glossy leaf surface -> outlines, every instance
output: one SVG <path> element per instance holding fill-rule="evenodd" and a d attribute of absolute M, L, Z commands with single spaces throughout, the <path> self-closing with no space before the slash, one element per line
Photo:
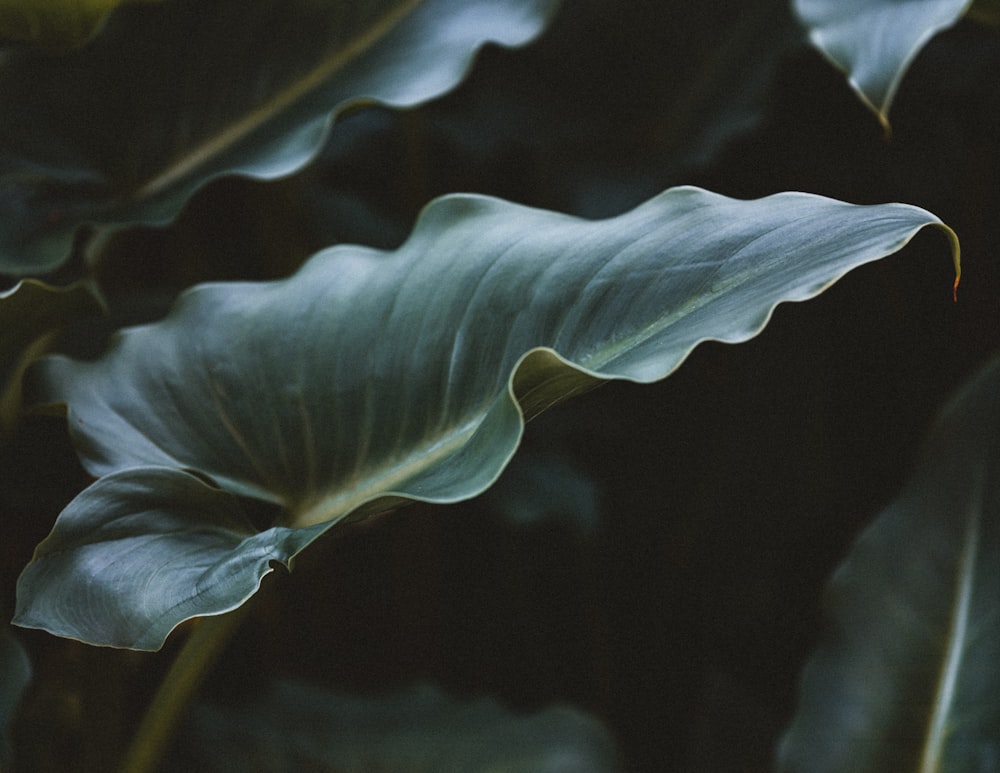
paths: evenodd
<path fill-rule="evenodd" d="M 863 100 L 876 114 L 886 128 L 889 124 L 888 115 L 892 101 L 910 64 L 922 48 L 935 34 L 957 22 L 970 5 L 972 0 L 794 0 L 795 11 L 808 32 L 811 41 L 835 66 L 845 72 L 851 85 Z"/>
<path fill-rule="evenodd" d="M 952 401 L 936 425 L 913 476 L 897 500 L 864 532 L 828 587 L 829 633 L 805 669 L 798 712 L 779 754 L 781 771 L 819 773 L 877 773 L 904 770 L 957 773 L 993 770 L 1000 766 L 1000 683 L 995 666 L 1000 659 L 1000 491 L 1000 360 L 994 360 Z"/>
<path fill-rule="evenodd" d="M 488 41 L 518 46 L 539 34 L 555 7 L 555 0 L 379 0 L 358 4 L 341 0 L 262 0 L 249 4 L 239 0 L 171 0 L 153 5 L 127 6 L 112 16 L 104 32 L 87 48 L 66 57 L 42 57 L 14 52 L 0 62 L 0 238 L 0 272 L 20 274 L 50 270 L 67 258 L 76 228 L 83 224 L 159 223 L 172 220 L 193 192 L 217 176 L 236 174 L 268 179 L 288 174 L 308 164 L 324 145 L 333 119 L 348 106 L 374 102 L 407 107 L 440 95 L 460 82 L 476 51 Z"/>
<path fill-rule="evenodd" d="M 77 319 L 98 314 L 102 309 L 101 302 L 91 287 L 83 283 L 63 288 L 54 287 L 32 280 L 24 280 L 8 291 L 0 292 L 0 418 L 0 438 L 11 431 L 21 411 L 21 376 L 31 361 L 43 353 L 52 337 L 59 329 Z"/>
<path fill-rule="evenodd" d="M 41 400 L 68 403 L 70 428 L 83 463 L 94 476 L 108 475 L 125 499 L 114 510 L 147 512 L 148 476 L 177 477 L 179 468 L 196 470 L 230 493 L 274 503 L 283 511 L 278 527 L 323 528 L 406 499 L 448 503 L 473 496 L 490 486 L 518 447 L 525 418 L 609 378 L 649 382 L 668 376 L 701 340 L 743 341 L 760 332 L 777 302 L 812 298 L 853 267 L 897 251 L 925 225 L 942 225 L 928 212 L 904 204 L 863 207 L 793 192 L 754 201 L 738 201 L 693 188 L 678 187 L 614 219 L 589 221 L 478 196 L 446 196 L 427 207 L 409 240 L 394 253 L 343 245 L 317 254 L 294 276 L 278 282 L 207 284 L 186 292 L 166 321 L 125 331 L 101 360 L 91 363 L 51 357 L 38 368 Z M 123 552 L 120 566 L 86 557 L 73 544 L 96 551 L 110 506 L 93 507 L 87 492 L 68 507 L 20 580 L 17 623 L 120 646 L 152 646 L 187 616 L 230 610 L 256 589 L 256 579 L 215 598 L 201 563 L 188 568 L 184 551 L 163 551 L 164 572 Z M 184 517 L 202 509 L 200 489 L 186 484 L 175 492 Z M 309 539 L 288 548 L 285 540 L 272 557 L 285 562 Z M 226 526 L 231 550 L 240 551 L 245 532 Z M 118 611 L 119 593 L 141 593 L 142 601 Z M 142 521 L 128 532 L 138 540 L 155 540 Z M 106 622 L 101 615 L 113 608 L 129 619 Z M 76 598 L 75 586 L 89 587 L 91 596 Z M 191 540 L 202 538 L 191 516 Z M 126 575 L 137 588 L 120 588 Z M 49 573 L 68 579 L 52 584 Z M 67 609 L 80 619 L 69 625 Z"/>
<path fill-rule="evenodd" d="M 156 2 L 160 0 L 5 0 L 0 5 L 0 39 L 32 44 L 48 49 L 62 50 L 74 48 L 83 44 L 95 34 L 110 13 L 125 2 Z"/>
<path fill-rule="evenodd" d="M 295 683 L 278 683 L 258 701 L 233 707 L 198 705 L 180 738 L 171 769 L 251 769 L 268 772 L 295 769 L 335 770 L 347 773 L 375 773 L 379 771 L 450 771 L 526 773 L 611 773 L 620 769 L 613 742 L 607 730 L 591 717 L 569 707 L 555 706 L 530 715 L 516 715 L 492 700 L 457 701 L 428 685 L 419 685 L 400 693 L 364 699 Z"/>

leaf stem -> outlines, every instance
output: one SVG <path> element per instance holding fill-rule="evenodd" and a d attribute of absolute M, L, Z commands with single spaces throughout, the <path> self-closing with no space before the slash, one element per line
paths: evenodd
<path fill-rule="evenodd" d="M 177 655 L 170 669 L 158 689 L 131 743 L 121 769 L 122 773 L 151 773 L 157 769 L 185 710 L 210 670 L 245 618 L 251 604 L 247 602 L 236 610 L 222 615 L 201 618 Z"/>

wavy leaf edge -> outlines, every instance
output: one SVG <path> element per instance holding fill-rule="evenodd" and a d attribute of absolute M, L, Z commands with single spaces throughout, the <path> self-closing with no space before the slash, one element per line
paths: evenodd
<path fill-rule="evenodd" d="M 192 475 L 220 494 L 256 498 L 284 506 L 290 519 L 269 530 L 282 529 L 290 538 L 259 567 L 254 587 L 239 603 L 214 610 L 196 612 L 174 622 L 166 632 L 157 631 L 139 642 L 109 645 L 158 650 L 170 632 L 187 619 L 228 612 L 254 594 L 263 576 L 271 571 L 270 559 L 289 567 L 300 552 L 338 523 L 354 521 L 408 501 L 444 504 L 467 500 L 490 488 L 516 453 L 522 439 L 526 420 L 566 398 L 614 379 L 646 384 L 664 379 L 678 368 L 699 344 L 709 341 L 738 344 L 761 333 L 779 304 L 814 298 L 854 268 L 897 252 L 927 225 L 943 230 L 950 241 L 957 280 L 960 275 L 960 255 L 957 237 L 950 228 L 926 210 L 903 204 L 874 206 L 902 207 L 921 216 L 923 222 L 914 225 L 885 251 L 860 258 L 824 281 L 772 302 L 745 330 L 731 336 L 705 336 L 693 341 L 669 366 L 650 373 L 616 372 L 573 362 L 550 346 L 534 346 L 521 354 L 507 373 L 504 387 L 484 408 L 478 425 L 462 428 L 461 437 L 450 439 L 461 453 L 474 454 L 477 436 L 487 437 L 498 421 L 506 446 L 481 465 L 475 482 L 465 482 L 459 495 L 422 494 L 418 489 L 393 486 L 388 478 L 412 482 L 429 471 L 436 471 L 436 454 L 419 455 L 419 469 L 376 476 L 375 485 L 346 495 L 336 490 L 292 508 L 265 489 L 254 491 L 210 472 L 193 470 L 178 462 L 176 467 L 128 465 L 112 471 L 90 470 L 100 478 L 77 497 L 64 514 L 92 490 L 120 478 L 145 474 L 152 470 L 179 475 Z M 432 201 L 420 215 L 408 241 L 421 238 L 421 228 L 440 208 L 477 202 L 522 208 L 484 195 L 454 194 Z M 177 320 L 188 299 L 215 286 L 241 283 L 198 284 L 181 295 L 170 314 L 159 322 L 119 331 L 109 353 L 133 331 L 148 330 Z M 17 626 L 38 627 L 59 635 L 67 635 L 30 616 L 30 607 L 18 592 Z M 284 279 L 248 284 L 273 286 L 290 281 L 320 257 L 355 246 L 342 244 L 317 253 L 297 273 Z M 689 186 L 669 189 L 645 204 L 653 204 L 665 196 L 702 195 L 729 199 Z M 765 198 L 795 198 L 826 199 L 810 194 L 788 192 Z M 45 551 L 49 536 L 36 551 L 36 557 L 22 575 L 22 580 Z M 67 411 L 71 432 L 77 418 L 71 404 Z M 382 255 L 383 251 L 373 250 L 365 254 Z"/>

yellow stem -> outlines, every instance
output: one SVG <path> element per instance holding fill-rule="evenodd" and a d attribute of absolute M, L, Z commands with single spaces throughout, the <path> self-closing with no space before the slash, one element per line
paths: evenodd
<path fill-rule="evenodd" d="M 157 770 L 185 710 L 212 667 L 227 645 L 245 617 L 250 605 L 249 601 L 236 610 L 222 615 L 199 619 L 157 691 L 133 739 L 121 769 L 122 773 L 152 773 Z"/>

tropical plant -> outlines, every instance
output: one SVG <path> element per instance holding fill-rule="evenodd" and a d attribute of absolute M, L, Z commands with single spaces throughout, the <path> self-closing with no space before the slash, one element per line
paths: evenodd
<path fill-rule="evenodd" d="M 989 477 L 996 428 L 994 365 L 949 407 L 904 495 L 866 530 L 830 586 L 832 636 L 807 667 L 795 720 L 794 677 L 816 635 L 812 615 L 775 649 L 775 632 L 748 643 L 771 611 L 815 610 L 822 581 L 907 468 L 900 463 L 940 399 L 996 345 L 960 347 L 956 316 L 978 311 L 976 289 L 958 305 L 959 240 L 934 209 L 983 252 L 983 227 L 948 203 L 955 166 L 928 158 L 912 125 L 925 115 L 905 94 L 927 40 L 951 26 L 997 56 L 992 3 L 815 0 L 614 5 L 606 0 L 366 0 L 74 2 L 5 4 L 0 17 L 0 271 L 10 279 L 0 297 L 0 437 L 7 480 L 0 505 L 12 536 L 3 563 L 14 625 L 0 636 L 0 770 L 208 769 L 471 770 L 759 769 L 768 767 L 785 722 L 778 763 L 786 770 L 983 770 L 996 763 L 996 522 Z M 863 98 L 855 104 L 801 40 L 800 28 Z M 799 82 L 827 84 L 808 98 L 814 118 L 785 103 Z M 750 678 L 763 653 L 782 678 L 757 694 Z M 815 297 L 856 268 L 851 278 L 800 313 L 775 307 Z M 861 138 L 844 150 L 819 141 L 844 137 L 831 115 Z M 722 657 L 729 647 L 756 653 L 742 670 Z M 711 559 L 721 545 L 743 573 L 749 583 Z M 778 330 L 736 349 L 717 345 L 754 339 L 774 315 Z M 941 189 L 921 187 L 911 155 Z M 852 499 L 834 489 L 867 475 Z M 769 554 L 797 555 L 783 575 Z M 823 528 L 851 507 L 863 516 Z"/>

